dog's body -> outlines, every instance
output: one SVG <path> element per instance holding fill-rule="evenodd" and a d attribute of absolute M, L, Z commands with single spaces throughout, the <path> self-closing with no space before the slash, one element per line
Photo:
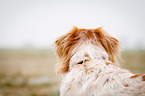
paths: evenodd
<path fill-rule="evenodd" d="M 74 27 L 72 31 L 61 37 L 56 40 L 55 45 L 56 43 L 57 52 L 59 59 L 59 61 L 57 65 L 57 72 L 60 76 L 62 73 L 62 80 L 60 90 L 60 95 L 63 96 L 145 96 L 145 75 L 143 74 L 134 74 L 126 70 L 117 67 L 118 63 L 117 62 L 117 56 L 119 52 L 119 41 L 109 35 L 100 28 L 96 29 L 79 29 L 75 27 Z"/>

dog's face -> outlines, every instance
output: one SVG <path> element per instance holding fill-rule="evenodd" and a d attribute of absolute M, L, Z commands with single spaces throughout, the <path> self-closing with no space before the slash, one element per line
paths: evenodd
<path fill-rule="evenodd" d="M 57 51 L 57 56 L 58 54 L 59 61 L 57 65 L 57 72 L 58 74 L 62 74 L 70 71 L 74 68 L 78 68 L 85 67 L 86 65 L 90 65 L 88 64 L 93 61 L 98 62 L 103 62 L 106 64 L 110 64 L 108 63 L 115 64 L 116 62 L 117 55 L 119 51 L 119 41 L 116 39 L 107 34 L 106 32 L 101 29 L 103 28 L 91 29 L 79 29 L 76 27 L 74 27 L 73 30 L 66 34 L 58 38 L 55 42 L 56 47 Z"/>
<path fill-rule="evenodd" d="M 100 63 L 98 62 L 103 63 L 107 63 L 105 64 L 112 63 L 108 61 L 109 57 L 107 53 L 103 47 L 97 46 L 90 43 L 92 42 L 85 42 L 87 41 L 84 42 L 80 44 L 79 45 L 79 46 L 72 50 L 71 59 L 70 57 L 69 66 L 69 70 L 70 70 L 77 67 L 79 68 L 88 66 L 89 65 L 93 66 L 92 65 L 88 63 L 92 62 L 91 63 L 93 62 Z"/>

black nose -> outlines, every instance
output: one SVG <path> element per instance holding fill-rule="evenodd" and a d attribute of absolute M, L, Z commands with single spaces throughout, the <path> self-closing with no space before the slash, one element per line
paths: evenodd
<path fill-rule="evenodd" d="M 77 63 L 78 64 L 83 64 L 85 62 L 90 61 L 86 59 L 87 60 L 83 60 Z"/>
<path fill-rule="evenodd" d="M 83 64 L 84 61 L 81 61 L 76 64 Z"/>

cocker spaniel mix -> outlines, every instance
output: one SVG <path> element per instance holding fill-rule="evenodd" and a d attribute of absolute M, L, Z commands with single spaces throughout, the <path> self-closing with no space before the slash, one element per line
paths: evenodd
<path fill-rule="evenodd" d="M 119 41 L 105 32 L 102 28 L 92 29 L 79 29 L 75 26 L 70 32 L 58 38 L 55 42 L 57 55 L 58 55 L 58 62 L 56 70 L 57 70 L 57 74 L 61 76 L 62 77 L 60 89 L 60 96 L 145 96 L 145 74 L 134 74 L 130 72 L 127 70 L 122 69 L 118 67 L 117 56 L 120 50 Z"/>

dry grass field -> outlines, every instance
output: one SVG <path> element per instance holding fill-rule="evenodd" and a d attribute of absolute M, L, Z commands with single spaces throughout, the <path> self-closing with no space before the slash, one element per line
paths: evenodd
<path fill-rule="evenodd" d="M 1 48 L 0 53 L 0 96 L 59 96 L 59 91 L 58 93 L 59 87 L 58 82 L 56 78 L 56 73 L 55 75 L 54 67 L 57 61 L 56 55 L 54 55 L 54 52 L 50 50 L 28 50 L 24 49 L 18 50 L 2 50 Z M 129 70 L 134 73 L 145 73 L 145 51 L 124 51 L 123 53 L 122 51 L 122 56 L 123 62 L 121 62 L 121 67 Z"/>

